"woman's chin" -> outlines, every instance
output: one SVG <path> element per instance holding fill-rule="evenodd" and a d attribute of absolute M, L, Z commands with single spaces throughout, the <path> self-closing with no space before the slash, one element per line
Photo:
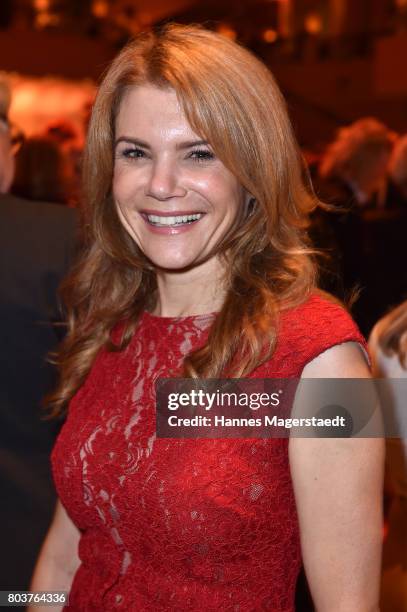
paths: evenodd
<path fill-rule="evenodd" d="M 166 257 L 151 257 L 150 259 L 156 269 L 170 273 L 181 272 L 185 271 L 194 267 L 197 265 L 193 258 L 189 257 L 172 258 Z"/>

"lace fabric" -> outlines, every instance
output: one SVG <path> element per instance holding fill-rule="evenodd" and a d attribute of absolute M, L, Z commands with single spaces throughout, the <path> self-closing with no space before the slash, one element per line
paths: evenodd
<path fill-rule="evenodd" d="M 296 582 L 301 564 L 298 522 L 288 460 L 288 439 L 156 439 L 154 381 L 179 368 L 185 355 L 205 342 L 214 315 L 178 318 L 159 318 L 144 312 L 134 336 L 126 350 L 120 353 L 100 352 L 85 383 L 71 402 L 68 417 L 54 448 L 52 459 L 54 478 L 61 501 L 82 533 L 79 546 L 80 565 L 72 585 L 68 610 L 82 612 L 117 610 L 134 611 L 252 611 L 293 612 Z M 334 344 L 349 341 L 364 342 L 354 323 L 343 309 L 315 295 L 303 305 L 284 314 L 281 318 L 277 348 L 271 360 L 253 372 L 252 377 L 296 377 L 311 359 Z"/>

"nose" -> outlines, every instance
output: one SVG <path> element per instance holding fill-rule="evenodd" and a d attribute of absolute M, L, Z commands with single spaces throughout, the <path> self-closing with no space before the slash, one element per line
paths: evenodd
<path fill-rule="evenodd" d="M 146 190 L 146 195 L 158 200 L 162 200 L 163 201 L 175 197 L 182 197 L 186 194 L 186 190 L 181 183 L 181 178 L 177 170 L 176 166 L 167 160 L 157 160 L 152 164 L 149 178 Z"/>

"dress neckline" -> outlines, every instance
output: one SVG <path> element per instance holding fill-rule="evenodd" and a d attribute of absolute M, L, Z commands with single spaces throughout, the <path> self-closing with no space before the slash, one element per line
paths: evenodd
<path fill-rule="evenodd" d="M 166 325 L 173 323 L 193 322 L 198 321 L 202 321 L 215 318 L 218 312 L 191 315 L 171 316 L 167 316 L 155 315 L 145 310 L 143 312 L 143 316 L 147 321 L 149 320 L 156 323 Z"/>

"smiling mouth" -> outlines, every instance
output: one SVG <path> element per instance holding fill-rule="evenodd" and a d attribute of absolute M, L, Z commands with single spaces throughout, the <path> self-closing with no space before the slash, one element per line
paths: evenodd
<path fill-rule="evenodd" d="M 143 214 L 143 216 L 148 222 L 150 224 L 156 227 L 175 227 L 179 226 L 192 224 L 198 221 L 203 217 L 204 213 L 193 214 L 176 216 L 161 216 L 155 215 Z"/>

